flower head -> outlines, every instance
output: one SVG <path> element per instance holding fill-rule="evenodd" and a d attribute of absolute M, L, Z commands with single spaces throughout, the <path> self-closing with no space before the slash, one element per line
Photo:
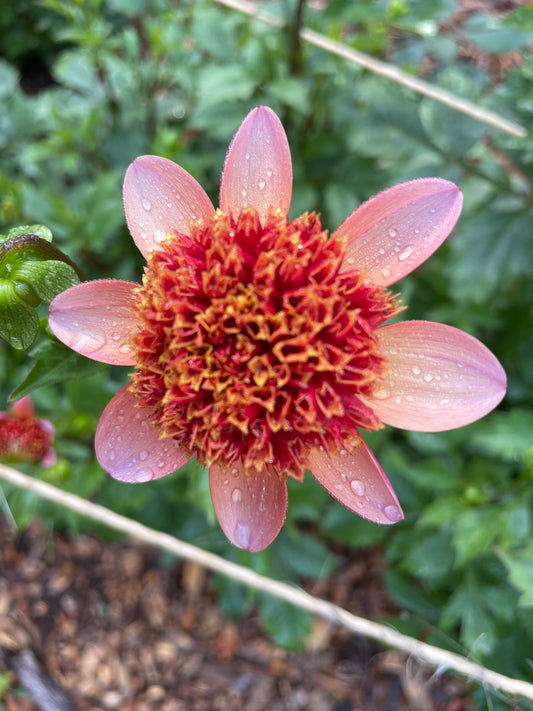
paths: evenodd
<path fill-rule="evenodd" d="M 54 437 L 54 427 L 49 421 L 35 417 L 34 407 L 30 396 L 25 396 L 13 403 L 12 413 L 0 412 L 0 459 L 12 460 L 16 462 L 25 461 L 38 462 L 44 467 L 49 467 L 55 464 L 57 457 L 52 445 Z"/>
<path fill-rule="evenodd" d="M 116 279 L 82 283 L 57 296 L 50 308 L 50 326 L 60 339 L 78 352 L 106 363 L 136 366 L 130 382 L 106 407 L 96 431 L 96 454 L 102 466 L 115 478 L 130 482 L 146 481 L 169 474 L 194 456 L 209 469 L 211 497 L 220 525 L 233 543 L 253 551 L 266 547 L 278 534 L 287 513 L 287 476 L 302 479 L 307 468 L 329 493 L 357 514 L 379 523 L 393 523 L 404 517 L 388 479 L 359 434 L 359 429 L 374 430 L 386 424 L 423 431 L 445 430 L 472 422 L 497 406 L 505 391 L 505 374 L 495 357 L 478 340 L 452 327 L 420 320 L 385 324 L 402 308 L 388 287 L 422 263 L 447 237 L 458 217 L 463 199 L 455 184 L 439 179 L 418 179 L 386 190 L 359 207 L 329 236 L 314 212 L 289 220 L 293 172 L 287 138 L 276 114 L 262 106 L 248 114 L 229 147 L 220 186 L 220 207 L 217 211 L 199 184 L 176 163 L 153 156 L 139 157 L 127 170 L 124 185 L 125 213 L 132 237 L 147 261 L 142 286 Z"/>

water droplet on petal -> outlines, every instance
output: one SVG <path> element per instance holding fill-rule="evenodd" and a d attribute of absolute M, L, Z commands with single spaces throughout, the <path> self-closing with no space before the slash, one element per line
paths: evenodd
<path fill-rule="evenodd" d="M 250 544 L 250 530 L 249 526 L 237 522 L 233 534 L 233 539 L 235 544 L 240 547 L 244 548 L 248 548 Z"/>
<path fill-rule="evenodd" d="M 142 201 L 143 208 L 148 211 L 150 211 L 152 206 L 150 201 L 146 198 L 143 198 Z"/>
<path fill-rule="evenodd" d="M 391 273 L 390 269 L 387 267 L 386 267 L 381 270 L 382 276 L 386 278 L 390 277 Z"/>
<path fill-rule="evenodd" d="M 347 263 L 351 265 L 355 264 L 356 259 L 352 256 L 353 257 L 348 257 L 346 260 Z"/>
<path fill-rule="evenodd" d="M 141 461 L 145 461 L 146 460 L 148 456 L 148 452 L 144 450 L 139 454 L 139 458 Z"/>
<path fill-rule="evenodd" d="M 399 261 L 403 261 L 413 254 L 415 248 L 411 245 L 407 245 L 401 252 L 398 256 Z"/>
<path fill-rule="evenodd" d="M 419 375 L 421 372 L 421 368 L 418 366 L 413 366 L 412 369 L 413 374 L 415 375 Z"/>
<path fill-rule="evenodd" d="M 261 179 L 258 182 L 258 184 L 259 190 L 263 190 L 266 184 L 265 180 Z"/>
<path fill-rule="evenodd" d="M 427 373 L 423 376 L 424 381 L 429 383 L 430 382 L 432 381 L 434 376 L 432 375 L 433 374 Z"/>
<path fill-rule="evenodd" d="M 241 192 L 243 198 L 245 198 L 247 194 L 247 192 L 245 188 L 243 188 Z"/>
<path fill-rule="evenodd" d="M 396 522 L 402 519 L 402 514 L 400 508 L 396 505 L 392 504 L 385 507 L 383 511 L 386 517 L 392 522 Z"/>
<path fill-rule="evenodd" d="M 237 504 L 241 502 L 242 500 L 242 491 L 238 488 L 234 488 L 231 494 L 231 498 L 233 502 L 233 503 Z"/>
<path fill-rule="evenodd" d="M 237 467 L 233 467 L 231 470 L 231 474 L 235 477 L 237 477 L 239 474 L 239 469 Z"/>
<path fill-rule="evenodd" d="M 391 228 L 389 231 L 389 235 L 391 238 L 395 238 L 396 237 L 398 233 L 396 229 L 395 228 Z"/>
<path fill-rule="evenodd" d="M 359 480 L 352 480 L 350 483 L 350 487 L 354 493 L 358 496 L 363 496 L 365 493 L 366 488 L 363 482 Z"/>
<path fill-rule="evenodd" d="M 385 388 L 379 388 L 381 389 L 374 391 L 374 396 L 376 399 L 380 399 L 380 400 L 389 398 L 391 394 L 389 390 Z"/>
<path fill-rule="evenodd" d="M 140 483 L 147 482 L 153 479 L 153 472 L 149 467 L 145 467 L 140 469 L 135 472 L 135 481 Z"/>

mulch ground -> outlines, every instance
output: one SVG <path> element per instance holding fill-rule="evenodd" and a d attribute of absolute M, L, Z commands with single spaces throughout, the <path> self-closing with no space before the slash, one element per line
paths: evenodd
<path fill-rule="evenodd" d="M 378 648 L 375 644 L 317 620 L 301 652 L 293 653 L 275 646 L 263 633 L 257 617 L 247 613 L 238 623 L 225 617 L 218 607 L 210 575 L 194 564 L 177 562 L 171 567 L 161 565 L 156 550 L 135 542 L 109 543 L 84 535 L 72 540 L 46 537 L 38 522 L 19 534 L 0 521 L 0 708 L 10 711 L 355 711 L 471 711 L 473 707 L 464 683 L 446 676 L 436 678 L 403 655 Z M 352 555 L 333 578 L 306 586 L 309 591 L 337 602 L 356 613 L 378 618 L 395 611 L 381 585 L 381 555 Z"/>

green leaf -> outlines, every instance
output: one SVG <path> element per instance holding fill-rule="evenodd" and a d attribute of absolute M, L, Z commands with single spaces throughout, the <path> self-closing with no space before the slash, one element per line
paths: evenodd
<path fill-rule="evenodd" d="M 107 366 L 84 357 L 76 353 L 57 341 L 45 341 L 37 346 L 30 354 L 35 361 L 29 372 L 22 383 L 11 393 L 10 400 L 18 399 L 38 388 L 67 380 L 86 377 L 93 374 Z"/>
<path fill-rule="evenodd" d="M 527 450 L 533 446 L 533 412 L 516 408 L 508 412 L 496 412 L 479 424 L 473 434 L 472 443 L 481 450 L 487 453 L 495 455 L 509 461 L 519 461 L 523 459 Z"/>
<path fill-rule="evenodd" d="M 306 638 L 311 629 L 312 617 L 310 613 L 272 596 L 268 595 L 261 595 L 259 601 L 259 612 L 263 625 L 268 633 L 278 645 L 294 650 L 298 650 L 302 648 Z"/>
<path fill-rule="evenodd" d="M 18 350 L 24 350 L 30 347 L 34 341 L 39 331 L 39 320 L 34 308 L 28 305 L 18 296 L 16 286 L 10 279 L 0 279 L 0 337 L 7 341 L 12 347 Z"/>
<path fill-rule="evenodd" d="M 467 585 L 459 587 L 448 605 L 444 608 L 441 619 L 441 624 L 445 629 L 451 627 L 459 621 L 461 625 L 461 639 L 471 654 L 482 657 L 490 653 L 495 645 L 497 638 L 495 624 L 487 613 L 482 587 L 479 591 L 474 588 L 471 581 L 467 581 Z"/>
<path fill-rule="evenodd" d="M 446 532 L 440 531 L 434 534 L 420 533 L 412 542 L 408 557 L 405 561 L 405 568 L 418 577 L 432 583 L 437 583 L 447 578 L 452 570 L 454 559 L 450 535 Z"/>
<path fill-rule="evenodd" d="M 499 556 L 506 566 L 509 572 L 509 578 L 512 584 L 519 590 L 521 594 L 519 601 L 520 606 L 533 606 L 533 542 L 530 542 L 528 546 L 519 551 L 513 552 L 499 551 Z"/>
<path fill-rule="evenodd" d="M 283 540 L 283 545 L 280 546 L 279 553 L 280 558 L 288 569 L 294 574 L 308 578 L 324 578 L 331 574 L 335 568 L 334 562 L 330 552 L 326 546 L 319 540 L 312 536 L 304 534 L 296 535 L 284 535 Z"/>
<path fill-rule="evenodd" d="M 492 507 L 470 509 L 456 516 L 453 535 L 453 542 L 456 552 L 456 565 L 460 567 L 477 555 L 482 552 L 490 550 L 491 545 L 499 532 L 497 524 L 497 511 Z"/>
<path fill-rule="evenodd" d="M 199 74 L 197 85 L 197 90 L 199 99 L 198 110 L 201 110 L 209 106 L 223 102 L 247 99 L 251 97 L 255 84 L 245 66 L 239 65 L 230 65 L 222 67 L 209 66 Z"/>
<path fill-rule="evenodd" d="M 499 54 L 516 51 L 527 47 L 533 43 L 533 31 L 513 26 L 507 27 L 494 15 L 480 13 L 473 15 L 466 20 L 462 28 L 468 39 L 480 49 L 488 53 Z"/>

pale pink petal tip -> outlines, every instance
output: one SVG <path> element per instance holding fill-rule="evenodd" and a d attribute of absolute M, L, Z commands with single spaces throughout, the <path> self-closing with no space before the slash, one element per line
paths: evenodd
<path fill-rule="evenodd" d="M 377 523 L 392 524 L 403 519 L 403 513 L 397 498 L 387 477 L 362 439 L 358 444 L 349 450 L 342 450 L 336 454 L 329 454 L 321 449 L 313 449 L 308 457 L 310 471 L 320 484 L 337 500 L 350 510 L 362 517 Z"/>
<path fill-rule="evenodd" d="M 264 220 L 271 210 L 280 210 L 287 215 L 290 209 L 292 190 L 292 164 L 288 141 L 282 125 L 276 114 L 268 107 L 260 106 L 249 113 L 235 135 L 230 145 L 225 161 L 220 189 L 220 207 L 223 212 L 239 213 L 242 209 L 251 206 L 258 211 L 260 219 Z"/>
<path fill-rule="evenodd" d="M 55 336 L 71 349 L 94 360 L 114 365 L 134 365 L 134 353 L 129 341 L 139 325 L 132 311 L 135 300 L 136 284 L 130 282 L 117 280 L 96 280 L 79 284 L 68 289 L 60 294 L 51 302 L 49 312 L 49 325 Z"/>
<path fill-rule="evenodd" d="M 123 193 L 125 214 L 130 232 L 136 245 L 145 257 L 172 233 L 177 232 L 189 235 L 191 221 L 204 220 L 214 213 L 214 208 L 207 194 L 195 179 L 185 170 L 170 160 L 161 157 L 146 155 L 138 158 L 129 166 L 125 175 Z"/>
<path fill-rule="evenodd" d="M 371 198 L 351 214 L 339 228 L 335 234 L 345 237 L 348 242 L 343 268 L 346 272 L 351 269 L 365 270 L 365 281 L 381 286 L 388 286 L 410 273 L 430 256 L 442 243 L 452 230 L 459 216 L 462 206 L 462 195 L 457 186 L 446 180 L 434 178 L 426 178 L 403 183 L 386 190 Z"/>
<path fill-rule="evenodd" d="M 29 394 L 21 398 L 13 403 L 12 408 L 13 413 L 16 417 L 21 418 L 28 418 L 33 416 L 35 412 L 33 402 Z"/>
<path fill-rule="evenodd" d="M 264 549 L 276 538 L 286 518 L 288 497 L 286 482 L 278 477 L 265 471 L 247 476 L 241 462 L 224 473 L 218 465 L 211 466 L 209 473 L 210 491 L 215 513 L 222 529 L 229 540 L 238 547 L 254 552 Z"/>
<path fill-rule="evenodd" d="M 138 483 L 160 478 L 178 469 L 191 458 L 180 449 L 173 439 L 159 439 L 159 430 L 150 424 L 148 419 L 152 409 L 135 407 L 136 399 L 126 386 L 116 394 L 104 410 L 97 427 L 95 439 L 96 456 L 103 469 L 116 479 L 130 483 Z"/>
<path fill-rule="evenodd" d="M 381 349 L 388 359 L 389 374 L 382 387 L 375 392 L 374 397 L 368 404 L 383 422 L 399 428 L 417 431 L 434 432 L 457 428 L 468 424 L 484 416 L 499 404 L 506 392 L 506 375 L 499 361 L 479 340 L 460 330 L 444 324 L 422 321 L 406 321 L 382 327 L 377 331 Z"/>

